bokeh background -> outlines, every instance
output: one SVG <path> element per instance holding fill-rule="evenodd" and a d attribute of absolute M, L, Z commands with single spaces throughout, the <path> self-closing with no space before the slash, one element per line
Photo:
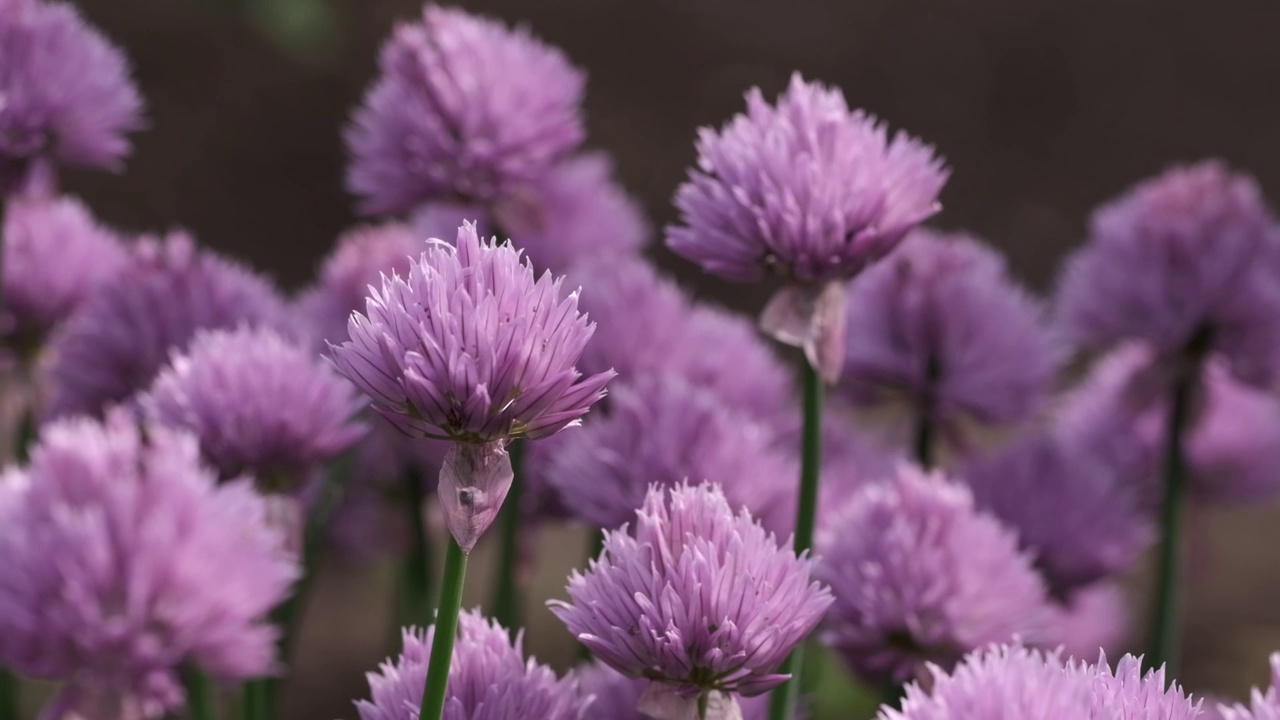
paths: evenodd
<path fill-rule="evenodd" d="M 1273 199 L 1280 195 L 1280 3 L 1269 0 L 647 0 L 467 0 L 462 7 L 527 24 L 591 73 L 586 106 L 591 146 L 612 152 L 622 181 L 642 202 L 657 230 L 673 219 L 669 199 L 692 159 L 695 128 L 719 123 L 741 108 L 743 91 L 758 84 L 772 97 L 793 70 L 842 87 L 850 101 L 935 144 L 954 169 L 937 225 L 972 230 L 1005 251 L 1016 273 L 1037 289 L 1049 289 L 1058 261 L 1081 237 L 1089 208 L 1172 162 L 1218 155 L 1254 173 Z M 149 106 L 150 130 L 136 137 L 136 151 L 123 176 L 72 174 L 66 184 L 108 222 L 135 231 L 187 226 L 204 242 L 273 273 L 288 288 L 304 284 L 339 232 L 358 220 L 342 182 L 344 156 L 340 132 L 374 70 L 377 47 L 397 19 L 412 17 L 421 6 L 416 0 L 79 0 L 86 16 L 128 50 Z M 1266 653 L 1280 647 L 1280 512 L 1264 509 L 1201 511 L 1195 516 L 1188 655 L 1183 679 L 1193 689 L 1238 695 L 1267 676 Z M 287 690 L 290 717 L 353 717 L 350 699 L 365 694 L 363 675 L 389 648 L 391 580 L 386 568 L 333 564 L 326 571 L 303 643 L 300 679 Z M 702 276 L 659 246 L 656 231 L 653 257 L 700 293 L 754 313 L 764 298 Z M 538 656 L 565 663 L 571 657 L 564 632 L 539 605 L 530 607 L 530 643 Z M 551 536 L 539 545 L 549 589 L 579 560 L 581 543 Z M 483 592 L 486 581 L 476 573 L 471 584 Z"/>

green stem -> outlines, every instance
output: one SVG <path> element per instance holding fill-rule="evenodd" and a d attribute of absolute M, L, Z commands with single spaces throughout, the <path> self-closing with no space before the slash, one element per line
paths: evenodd
<path fill-rule="evenodd" d="M 403 481 L 406 498 L 406 511 L 410 526 L 410 545 L 408 555 L 402 560 L 400 584 L 400 605 L 398 615 L 402 626 L 426 627 L 431 624 L 432 601 L 430 576 L 431 552 L 429 532 L 423 517 L 425 500 L 422 479 L 418 473 L 412 470 L 405 473 Z"/>
<path fill-rule="evenodd" d="M 0 669 L 0 720 L 17 720 L 19 703 L 19 685 L 17 677 L 5 669 Z"/>
<path fill-rule="evenodd" d="M 698 697 L 697 706 L 697 711 L 699 720 L 705 720 L 707 716 L 707 712 L 709 703 L 709 692 L 704 692 Z"/>
<path fill-rule="evenodd" d="M 217 695 L 216 689 L 208 676 L 194 668 L 188 668 L 183 673 L 183 679 L 187 698 L 188 716 L 191 720 L 214 720 L 217 716 L 217 707 L 216 703 Z"/>
<path fill-rule="evenodd" d="M 1147 660 L 1151 667 L 1166 666 L 1166 677 L 1177 677 L 1180 649 L 1181 582 L 1184 509 L 1188 479 L 1183 447 L 1184 434 L 1187 426 L 1192 393 L 1197 372 L 1186 372 L 1175 381 L 1166 432 L 1165 482 L 1163 503 L 1160 518 L 1160 545 L 1158 553 L 1157 584 Z"/>
<path fill-rule="evenodd" d="M 467 558 L 455 540 L 450 538 L 445 560 L 444 574 L 441 585 L 440 604 L 437 613 L 433 640 L 426 677 L 425 686 L 419 720 L 440 720 L 445 702 L 447 685 L 457 627 L 466 570 Z"/>
<path fill-rule="evenodd" d="M 246 682 L 243 687 L 241 699 L 241 713 L 240 717 L 244 720 L 268 720 L 273 717 L 271 690 L 265 679 L 257 679 Z"/>
<path fill-rule="evenodd" d="M 806 362 L 803 368 L 803 424 L 801 466 L 795 537 L 794 545 L 797 553 L 811 549 L 816 518 L 821 448 L 821 411 L 823 387 L 815 369 Z M 773 691 L 770 703 L 769 720 L 786 720 L 791 717 L 797 698 L 803 666 L 804 647 L 801 643 L 792 653 L 779 672 L 791 674 L 791 679 Z"/>
<path fill-rule="evenodd" d="M 524 440 L 515 440 L 508 446 L 514 477 L 501 511 L 501 544 L 493 599 L 494 617 L 500 625 L 514 635 L 520 624 L 521 594 L 517 576 L 520 558 L 519 542 L 522 502 Z"/>

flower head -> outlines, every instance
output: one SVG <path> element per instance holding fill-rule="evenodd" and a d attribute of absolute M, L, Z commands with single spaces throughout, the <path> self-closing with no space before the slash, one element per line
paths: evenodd
<path fill-rule="evenodd" d="M 586 80 L 558 49 L 547 46 L 523 29 L 511 30 L 496 21 L 428 4 L 420 22 L 399 24 L 380 53 L 380 76 L 369 89 L 345 136 L 352 157 L 347 186 L 362 199 L 362 208 L 368 213 L 397 213 L 432 200 L 492 201 L 516 185 L 533 181 L 581 142 L 584 132 L 579 105 Z"/>
<path fill-rule="evenodd" d="M 446 720 L 469 720 L 485 718 L 556 720 L 577 720 L 584 717 L 589 704 L 578 698 L 576 683 L 571 679 L 558 679 L 550 668 L 524 657 L 520 632 L 512 642 L 506 629 L 471 610 L 460 615 L 442 718 Z M 414 716 L 421 705 L 435 629 L 433 625 L 425 630 L 411 629 L 404 630 L 402 653 L 393 661 L 384 662 L 377 673 L 367 674 L 372 698 L 355 702 L 361 720 L 401 720 Z"/>
<path fill-rule="evenodd" d="M 125 267 L 106 282 L 55 332 L 50 341 L 50 363 L 45 369 L 51 393 L 48 415 L 94 414 L 148 386 L 174 350 L 183 350 L 199 329 L 231 328 L 243 323 L 281 328 L 289 326 L 289 317 L 283 301 L 271 282 L 237 263 L 197 247 L 189 235 L 177 232 L 162 240 L 146 239 L 139 241 Z"/>
<path fill-rule="evenodd" d="M 1251 694 L 1249 706 L 1237 704 L 1230 705 L 1222 704 L 1217 709 L 1222 720 L 1280 720 L 1280 653 L 1271 654 L 1270 662 L 1272 674 L 1272 685 L 1264 690 L 1255 688 Z"/>
<path fill-rule="evenodd" d="M 277 631 L 267 616 L 287 595 L 298 570 L 283 548 L 283 538 L 268 525 L 266 504 L 245 479 L 217 486 L 215 475 L 201 465 L 195 438 L 157 426 L 140 431 L 125 412 L 115 411 L 102 424 L 82 417 L 48 424 L 27 468 L 11 470 L 0 482 L 0 544 L 5 558 L 0 575 L 0 661 L 27 676 L 68 681 L 49 716 L 155 718 L 182 706 L 183 692 L 178 673 L 187 664 L 220 679 L 237 680 L 274 672 Z"/>
<path fill-rule="evenodd" d="M 711 692 L 757 695 L 776 686 L 788 678 L 775 672 L 792 649 L 813 629 L 832 600 L 829 590 L 810 579 L 810 563 L 804 555 L 797 557 L 788 542 L 781 545 L 744 511 L 735 515 L 723 493 L 713 485 L 652 488 L 638 512 L 634 534 L 626 527 L 606 533 L 603 552 L 584 575 L 574 571 L 568 586 L 570 602 L 550 601 L 551 609 L 598 659 L 627 675 L 652 679 L 672 694 L 689 700 Z"/>
<path fill-rule="evenodd" d="M 309 477 L 312 472 L 339 455 L 364 435 L 365 427 L 352 421 L 364 404 L 352 386 L 320 358 L 270 329 L 242 327 L 233 330 L 199 331 L 185 352 L 176 353 L 139 402 L 144 412 L 154 423 L 187 429 L 199 439 L 203 454 L 226 478 L 245 473 L 255 476 L 264 489 L 292 489 Z"/>
<path fill-rule="evenodd" d="M 1089 243 L 1070 261 L 1059 287 L 1058 308 L 1065 331 L 1074 342 L 1090 348 L 1105 348 L 1123 340 L 1135 339 L 1149 343 L 1160 358 L 1212 351 L 1224 353 L 1234 374 L 1248 382 L 1265 383 L 1274 376 L 1280 351 L 1280 291 L 1275 280 L 1278 239 L 1275 222 L 1255 182 L 1215 161 L 1173 168 L 1161 176 L 1141 183 L 1123 196 L 1097 210 L 1092 218 Z"/>
<path fill-rule="evenodd" d="M 1028 556 L 1018 549 L 1016 534 L 990 516 L 976 512 L 968 488 L 904 465 L 892 480 L 863 487 L 825 527 L 818 537 L 819 578 L 832 586 L 836 600 L 828 614 L 823 641 L 840 651 L 855 672 L 874 682 L 904 682 L 919 676 L 929 662 L 948 668 L 971 650 L 1021 637 L 1036 638 L 1047 618 L 1046 591 Z"/>
<path fill-rule="evenodd" d="M 141 128 L 143 103 L 132 82 L 127 58 L 106 37 L 86 24 L 72 4 L 39 0 L 3 0 L 0 4 L 0 194 L 7 194 L 24 184 L 35 163 L 46 161 L 115 170 L 131 149 L 125 134 Z"/>

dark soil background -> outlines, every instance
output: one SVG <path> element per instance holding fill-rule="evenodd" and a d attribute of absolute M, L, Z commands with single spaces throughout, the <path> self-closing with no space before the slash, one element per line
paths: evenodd
<path fill-rule="evenodd" d="M 1280 198 L 1280 4 L 1270 0 L 932 0 L 736 0 L 538 0 L 485 0 L 464 7 L 525 23 L 591 72 L 587 101 L 591 145 L 612 152 L 625 185 L 642 200 L 657 228 L 673 219 L 668 200 L 692 159 L 695 128 L 721 122 L 742 107 L 741 93 L 757 83 L 772 97 L 793 70 L 841 86 L 851 102 L 935 144 L 955 168 L 937 224 L 973 230 L 1006 251 L 1017 272 L 1038 288 L 1048 288 L 1058 261 L 1081 237 L 1088 209 L 1171 162 L 1216 155 L 1253 172 L 1274 198 Z M 374 72 L 376 48 L 397 18 L 413 17 L 420 5 L 410 0 L 81 0 L 86 15 L 128 50 L 150 107 L 151 130 L 137 137 L 137 149 L 124 175 L 72 175 L 66 183 L 111 223 L 136 230 L 186 226 L 206 243 L 271 271 L 289 288 L 304 284 L 338 232 L 355 221 L 352 199 L 343 191 L 340 128 Z M 1237 694 L 1267 677 L 1266 652 L 1280 647 L 1280 568 L 1274 567 L 1280 515 L 1266 510 L 1231 510 L 1199 517 L 1186 682 L 1193 687 Z M 388 619 L 380 598 L 389 584 L 381 569 L 337 566 L 323 584 L 301 670 L 311 679 L 292 689 L 292 717 L 355 716 L 348 699 L 365 693 L 361 675 L 385 653 Z M 701 291 L 753 312 L 762 301 L 750 291 L 707 280 L 656 246 L 654 257 Z M 563 632 L 544 611 L 535 611 L 531 641 L 540 655 L 566 659 Z"/>

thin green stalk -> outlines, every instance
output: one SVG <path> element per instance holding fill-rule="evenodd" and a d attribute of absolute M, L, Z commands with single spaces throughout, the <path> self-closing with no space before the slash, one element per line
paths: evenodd
<path fill-rule="evenodd" d="M 241 712 L 240 717 L 244 720 L 269 720 L 274 717 L 271 710 L 272 704 L 271 692 L 266 680 L 257 679 L 246 682 L 243 687 L 241 698 Z"/>
<path fill-rule="evenodd" d="M 934 404 L 932 398 L 932 389 L 941 378 L 941 369 L 936 355 L 930 354 L 926 361 L 925 374 L 925 394 L 917 409 L 918 413 L 913 441 L 916 462 L 924 469 L 929 469 L 934 465 L 935 433 L 934 418 Z"/>
<path fill-rule="evenodd" d="M 447 682 L 451 663 L 466 570 L 467 557 L 454 539 L 450 538 L 445 560 L 444 574 L 441 585 L 440 603 L 436 617 L 435 628 L 419 720 L 440 720 L 445 702 Z"/>
<path fill-rule="evenodd" d="M 821 411 L 823 387 L 815 369 L 805 362 L 803 369 L 803 430 L 800 480 L 795 537 L 795 548 L 798 553 L 812 547 L 817 505 L 821 446 Z M 792 716 L 799 689 L 803 666 L 804 648 L 802 643 L 792 653 L 779 672 L 791 674 L 791 679 L 774 690 L 771 700 L 769 720 L 786 720 Z"/>
<path fill-rule="evenodd" d="M 401 562 L 400 595 L 398 615 L 401 625 L 425 628 L 432 623 L 431 610 L 433 604 L 430 575 L 431 557 L 430 536 L 423 517 L 425 500 L 422 479 L 416 471 L 407 471 L 403 479 L 406 498 L 405 509 L 410 525 L 410 545 L 408 554 Z"/>
<path fill-rule="evenodd" d="M 494 619 L 513 634 L 520 625 L 521 593 L 517 575 L 519 567 L 519 538 L 522 500 L 524 440 L 515 440 L 509 446 L 510 458 L 514 475 L 513 481 L 501 511 L 500 555 L 496 570 L 497 576 L 494 589 L 493 606 Z"/>
<path fill-rule="evenodd" d="M 192 720 L 215 720 L 217 716 L 217 692 L 210 678 L 198 670 L 189 667 L 183 673 L 183 678 L 187 699 L 188 717 Z"/>
<path fill-rule="evenodd" d="M 1157 562 L 1157 584 L 1147 660 L 1152 667 L 1166 666 L 1167 677 L 1177 677 L 1181 642 L 1181 586 L 1184 507 L 1188 480 L 1183 444 L 1196 372 L 1185 372 L 1174 384 L 1166 431 L 1165 481 L 1163 504 L 1160 517 L 1161 536 Z"/>
<path fill-rule="evenodd" d="M 699 720 L 706 720 L 709 702 L 709 692 L 704 692 L 698 697 L 697 706 L 697 711 Z"/>
<path fill-rule="evenodd" d="M 19 685 L 17 677 L 5 669 L 0 669 L 0 720 L 16 720 L 19 716 L 18 712 L 19 700 Z"/>

